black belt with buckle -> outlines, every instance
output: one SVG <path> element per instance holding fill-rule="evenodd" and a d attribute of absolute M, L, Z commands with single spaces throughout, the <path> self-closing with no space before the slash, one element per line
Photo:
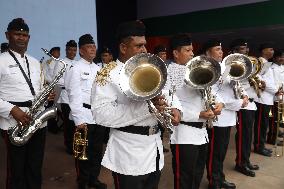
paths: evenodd
<path fill-rule="evenodd" d="M 89 109 L 91 109 L 91 105 L 84 103 L 83 102 L 83 107 Z"/>
<path fill-rule="evenodd" d="M 7 101 L 10 103 L 16 106 L 21 107 L 31 107 L 32 105 L 32 101 L 31 100 L 29 101 L 21 102 Z"/>
<path fill-rule="evenodd" d="M 158 133 L 159 131 L 159 127 L 157 126 L 135 126 L 131 125 L 131 126 L 122 127 L 118 128 L 116 128 L 117 130 L 125 132 L 135 134 L 146 135 L 150 136 L 148 135 L 153 135 Z"/>
<path fill-rule="evenodd" d="M 60 88 L 64 90 L 65 88 L 66 87 L 62 87 Z"/>
<path fill-rule="evenodd" d="M 204 123 L 202 122 L 188 122 L 180 121 L 180 123 L 185 125 L 193 127 L 198 128 L 200 129 L 204 127 Z"/>

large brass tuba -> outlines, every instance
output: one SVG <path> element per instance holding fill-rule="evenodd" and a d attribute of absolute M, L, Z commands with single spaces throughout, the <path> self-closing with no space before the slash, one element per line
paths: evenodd
<path fill-rule="evenodd" d="M 264 64 L 257 58 L 252 56 L 249 56 L 249 58 L 251 61 L 253 65 L 253 68 L 252 73 L 249 78 L 249 81 L 250 83 L 253 87 L 258 97 L 260 98 L 261 94 L 259 93 L 261 93 L 261 89 L 262 85 L 260 78 L 259 79 L 258 75 L 261 71 L 263 67 Z"/>
<path fill-rule="evenodd" d="M 226 68 L 229 67 L 229 72 L 228 76 L 229 76 L 231 81 L 233 84 L 233 88 L 234 94 L 236 99 L 240 99 L 243 98 L 244 94 L 243 88 L 239 82 L 243 80 L 248 78 L 251 75 L 252 71 L 252 63 L 250 59 L 250 58 L 245 55 L 237 53 L 233 53 L 235 54 L 231 54 L 225 57 L 222 62 L 226 67 Z"/>
<path fill-rule="evenodd" d="M 283 126 L 284 122 L 284 96 L 282 93 L 280 99 L 276 101 L 277 106 L 277 110 L 276 121 L 275 121 L 277 126 L 276 129 L 276 138 L 274 147 L 275 149 L 275 156 L 278 157 L 283 157 L 284 153 L 284 145 L 282 145 L 281 150 L 281 154 L 278 153 L 278 148 L 277 146 L 280 141 L 284 141 L 284 136 L 280 137 L 279 136 L 281 125 Z M 283 83 L 279 89 L 279 91 L 283 91 Z M 279 139 L 282 138 L 281 140 Z"/>
<path fill-rule="evenodd" d="M 32 105 L 28 110 L 26 113 L 32 117 L 32 121 L 26 126 L 22 126 L 21 123 L 17 124 L 9 129 L 8 132 L 11 143 L 17 146 L 21 146 L 27 143 L 28 141 L 32 136 L 40 127 L 44 122 L 53 117 L 56 117 L 57 111 L 57 107 L 52 107 L 45 110 L 41 112 L 40 111 L 42 107 L 48 98 L 49 95 L 53 90 L 55 86 L 59 80 L 63 75 L 66 69 L 66 65 L 67 65 L 63 60 L 55 58 L 45 49 L 41 49 L 48 55 L 51 56 L 54 60 L 58 61 L 64 65 L 60 71 L 57 74 L 50 84 L 44 88 L 44 89 L 35 99 L 32 103 Z"/>
<path fill-rule="evenodd" d="M 203 56 L 198 56 L 189 61 L 186 65 L 185 82 L 185 83 L 191 87 L 196 89 L 200 89 L 201 93 L 202 96 L 205 102 L 205 108 L 206 110 L 213 109 L 215 104 L 215 97 L 212 93 L 211 90 L 211 86 L 216 83 L 219 79 L 221 74 L 221 68 L 219 63 L 213 59 L 205 56 L 206 55 L 201 55 Z M 215 118 L 211 120 L 211 119 L 207 121 L 207 126 L 210 128 L 214 127 L 212 122 L 217 120 L 217 116 Z"/>
<path fill-rule="evenodd" d="M 88 134 L 86 126 L 83 130 L 84 131 L 76 130 L 75 134 L 74 132 L 73 143 L 73 149 L 74 157 L 79 160 L 88 160 L 86 153 L 88 144 L 87 134 L 87 132 Z"/>
<path fill-rule="evenodd" d="M 171 133 L 173 130 L 173 126 L 171 122 L 171 118 L 169 110 L 162 113 L 158 111 L 150 100 L 151 99 L 159 95 L 164 87 L 167 79 L 167 68 L 165 64 L 158 56 L 148 53 L 141 53 L 132 57 L 126 61 L 123 68 L 120 73 L 120 79 L 119 81 L 120 87 L 124 94 L 133 99 L 137 101 L 146 101 L 148 104 L 151 111 L 156 117 L 163 127 L 167 128 Z"/>

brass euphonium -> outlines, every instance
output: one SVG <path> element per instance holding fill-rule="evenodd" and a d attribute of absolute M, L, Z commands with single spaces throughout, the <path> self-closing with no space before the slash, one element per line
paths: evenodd
<path fill-rule="evenodd" d="M 215 95 L 212 94 L 211 87 L 214 84 L 219 80 L 221 73 L 221 68 L 219 63 L 213 59 L 202 55 L 203 56 L 198 56 L 192 59 L 186 64 L 185 83 L 189 86 L 195 89 L 199 89 L 204 100 L 205 104 L 205 108 L 206 110 L 213 109 L 215 104 Z M 207 121 L 207 127 L 212 128 L 213 126 L 213 122 L 218 120 L 216 115 L 215 118 Z"/>
<path fill-rule="evenodd" d="M 229 73 L 228 75 L 231 81 L 232 84 L 233 82 L 233 87 L 234 95 L 236 99 L 242 99 L 244 96 L 244 91 L 240 83 L 240 81 L 241 81 L 248 78 L 251 75 L 252 71 L 252 63 L 250 59 L 245 55 L 237 53 L 233 53 L 235 54 L 231 54 L 225 57 L 222 62 L 226 67 L 226 68 L 229 67 Z"/>
<path fill-rule="evenodd" d="M 167 107 L 163 113 L 159 112 L 151 101 L 151 99 L 161 94 L 163 88 L 164 88 L 167 78 L 167 68 L 165 64 L 158 56 L 148 53 L 141 53 L 132 57 L 126 61 L 123 68 L 120 73 L 120 79 L 119 81 L 120 87 L 123 93 L 130 98 L 137 101 L 146 101 L 148 105 L 150 110 L 165 129 L 166 128 L 169 132 L 173 132 L 173 126 L 171 122 L 171 108 Z"/>
<path fill-rule="evenodd" d="M 73 149 L 74 157 L 79 160 L 88 160 L 86 153 L 87 148 L 88 144 L 87 133 L 88 135 L 87 128 L 86 126 L 83 130 L 84 131 L 78 130 L 77 129 L 75 133 L 74 134 L 73 145 Z"/>
<path fill-rule="evenodd" d="M 249 78 L 249 82 L 251 86 L 253 86 L 254 89 L 259 99 L 261 96 L 261 92 L 262 84 L 260 78 L 259 79 L 258 75 L 261 71 L 263 67 L 264 64 L 257 58 L 252 56 L 249 56 L 249 58 L 251 61 L 253 65 L 253 69 L 252 73 Z"/>

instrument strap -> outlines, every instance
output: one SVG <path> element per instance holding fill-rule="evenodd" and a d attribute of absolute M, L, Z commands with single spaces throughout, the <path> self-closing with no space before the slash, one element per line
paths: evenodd
<path fill-rule="evenodd" d="M 18 65 L 28 85 L 33 96 L 35 96 L 35 93 L 34 88 L 31 81 L 30 74 L 29 63 L 27 57 L 25 56 L 27 66 L 28 72 L 28 76 L 27 76 L 18 60 L 14 54 L 9 50 L 8 53 L 9 51 L 9 53 L 13 58 Z"/>

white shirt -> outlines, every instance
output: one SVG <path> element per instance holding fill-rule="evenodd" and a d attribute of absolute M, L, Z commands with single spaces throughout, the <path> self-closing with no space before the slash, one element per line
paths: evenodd
<path fill-rule="evenodd" d="M 53 81 L 54 69 L 56 64 L 56 60 L 55 62 L 54 60 L 50 58 L 51 59 L 49 59 L 46 61 L 42 63 L 42 68 L 44 73 L 45 81 L 49 83 L 51 83 L 52 79 Z"/>
<path fill-rule="evenodd" d="M 150 113 L 146 102 L 142 101 L 136 101 L 132 100 L 122 93 L 119 86 L 119 74 L 124 64 L 118 60 L 116 60 L 117 65 L 114 69 L 110 71 L 110 75 L 107 84 L 101 87 L 98 82 L 95 89 L 93 86 L 92 99 L 92 108 L 93 114 L 96 120 L 97 124 L 109 127 L 111 127 L 110 135 L 104 156 L 102 162 L 103 166 L 115 172 L 126 175 L 131 175 L 135 176 L 140 175 L 144 175 L 156 171 L 156 166 L 157 148 L 160 155 L 159 168 L 162 169 L 164 165 L 164 159 L 162 141 L 161 142 L 160 132 L 151 136 L 135 134 L 124 132 L 114 129 L 115 128 L 123 127 L 132 125 L 137 126 L 152 126 L 157 125 L 157 119 Z"/>
<path fill-rule="evenodd" d="M 213 94 L 217 94 L 221 96 L 225 105 L 225 106 L 222 110 L 221 115 L 218 115 L 218 121 L 214 122 L 213 123 L 214 126 L 221 127 L 235 126 L 236 124 L 236 111 L 240 110 L 242 105 L 243 100 L 241 99 L 237 99 L 235 98 L 233 89 L 230 84 L 230 80 L 229 77 L 222 78 L 221 76 L 220 80 L 222 81 L 219 81 L 215 84 L 212 87 Z M 225 66 L 222 62 L 221 64 L 221 68 L 222 72 L 225 70 Z"/>
<path fill-rule="evenodd" d="M 275 84 L 274 78 L 273 76 L 273 72 L 271 68 L 271 66 L 265 66 L 272 64 L 263 58 L 261 56 L 260 59 L 264 62 L 264 66 L 263 71 L 260 72 L 263 74 L 259 75 L 260 79 L 264 81 L 266 85 L 265 90 L 260 92 L 261 97 L 255 99 L 256 102 L 267 105 L 273 105 L 274 103 L 274 98 L 275 94 L 277 91 L 278 90 Z"/>
<path fill-rule="evenodd" d="M 83 103 L 90 105 L 91 89 L 96 76 L 97 72 L 100 68 L 95 64 L 89 62 L 82 58 L 77 61 L 75 65 L 71 67 L 71 68 L 66 74 L 64 82 L 68 94 L 69 104 L 71 111 L 71 116 L 70 118 L 74 121 L 76 126 L 85 123 L 91 124 L 95 124 L 92 114 L 91 109 L 83 107 Z"/>
<path fill-rule="evenodd" d="M 206 120 L 198 118 L 201 111 L 204 111 L 205 107 L 204 101 L 202 99 L 200 91 L 189 87 L 184 84 L 182 87 L 178 87 L 176 90 L 176 95 L 180 101 L 182 108 L 181 108 L 183 113 L 182 116 L 181 121 L 188 122 L 205 122 Z M 174 131 L 171 135 L 171 139 L 170 140 L 171 144 L 190 144 L 199 145 L 204 144 L 208 142 L 208 137 L 206 128 L 201 129 L 182 124 L 180 124 L 176 127 L 174 127 Z M 175 63 L 173 63 L 168 65 L 168 70 L 172 70 L 172 67 L 176 67 L 179 66 Z"/>
<path fill-rule="evenodd" d="M 19 102 L 23 102 L 31 100 L 34 101 L 34 97 L 31 93 L 30 89 L 19 67 L 11 55 L 7 52 L 0 54 L 0 125 L 1 129 L 6 130 L 10 127 L 14 126 L 16 123 L 15 119 L 11 116 L 10 111 L 15 106 L 8 102 L 9 101 Z M 42 86 L 40 75 L 41 72 L 40 67 L 40 63 L 34 58 L 26 54 L 22 58 L 20 54 L 12 51 L 18 60 L 26 74 L 28 77 L 28 71 L 25 56 L 27 57 L 29 63 L 30 75 L 31 81 L 35 91 L 36 95 L 40 93 L 40 90 Z M 23 107 L 19 107 L 24 111 L 25 111 L 29 108 Z M 46 125 L 43 124 L 42 127 Z"/>
<path fill-rule="evenodd" d="M 63 75 L 60 79 L 57 84 L 62 90 L 61 89 L 60 95 L 58 99 L 57 103 L 64 103 L 69 104 L 68 95 L 66 89 L 64 89 L 65 87 L 64 83 L 64 79 L 66 75 L 66 73 L 70 70 L 71 66 L 75 64 L 77 62 L 74 60 L 72 60 L 66 57 L 62 60 L 67 64 L 67 66 L 66 70 Z M 61 62 L 57 62 L 54 69 L 53 79 L 56 76 L 59 71 L 63 68 L 63 64 Z"/>
<path fill-rule="evenodd" d="M 241 84 L 241 85 L 246 92 L 248 96 L 250 99 L 254 99 L 254 100 L 258 98 L 256 93 L 253 87 L 251 86 L 250 85 L 248 79 L 246 79 L 240 82 Z M 247 104 L 249 105 L 243 108 L 240 109 L 252 110 L 256 111 L 257 109 L 256 105 L 254 101 L 250 102 Z"/>
<path fill-rule="evenodd" d="M 273 74 L 276 87 L 277 90 L 281 87 L 283 86 L 284 88 L 284 66 L 282 65 L 278 65 L 274 63 L 271 67 Z M 282 97 L 278 96 L 275 96 L 274 100 L 280 100 L 278 99 Z"/>

